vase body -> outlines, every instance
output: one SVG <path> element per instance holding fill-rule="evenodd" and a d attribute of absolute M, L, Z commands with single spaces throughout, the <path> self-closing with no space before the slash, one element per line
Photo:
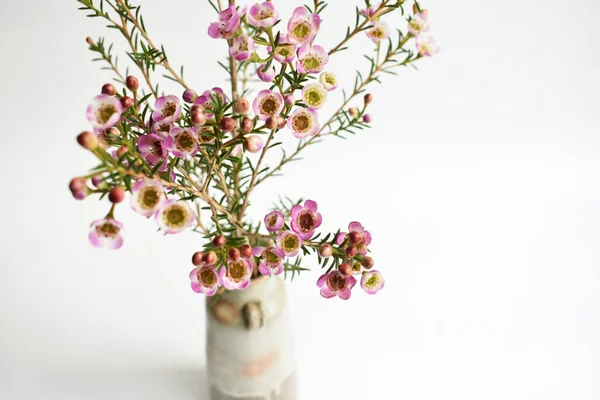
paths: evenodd
<path fill-rule="evenodd" d="M 295 378 L 296 362 L 294 350 L 292 325 L 285 284 L 279 277 L 262 277 L 252 281 L 249 287 L 244 290 L 225 291 L 218 299 L 207 298 L 206 304 L 207 324 L 206 340 L 207 372 L 211 400 L 296 400 Z"/>

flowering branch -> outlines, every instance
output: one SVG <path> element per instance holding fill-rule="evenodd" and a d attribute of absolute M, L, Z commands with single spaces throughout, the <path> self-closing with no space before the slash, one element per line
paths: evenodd
<path fill-rule="evenodd" d="M 299 153 L 325 136 L 340 136 L 370 127 L 372 118 L 367 109 L 374 99 L 365 89 L 384 74 L 438 52 L 435 42 L 423 33 L 428 31 L 427 12 L 415 4 L 406 33 L 399 31 L 396 45 L 390 38 L 390 29 L 381 18 L 402 7 L 406 0 L 385 0 L 375 7 L 365 0 L 366 9 L 358 10 L 354 29 L 348 28 L 344 39 L 328 51 L 316 43 L 326 2 L 314 0 L 314 8 L 297 7 L 285 27 L 281 29 L 279 14 L 271 1 L 238 8 L 233 0 L 224 9 L 221 1 L 208 0 L 219 16 L 208 29 L 209 37 L 225 40 L 228 46 L 228 61 L 219 63 L 229 75 L 232 90 L 227 95 L 219 86 L 197 94 L 183 81 L 183 67 L 179 75 L 169 64 L 163 47 L 158 48 L 149 37 L 139 8 L 124 0 L 96 0 L 77 0 L 90 17 L 103 18 L 123 35 L 129 46 L 128 56 L 138 68 L 150 90 L 148 94 L 141 92 L 136 76 L 122 76 L 111 53 L 112 45 L 106 50 L 103 37 L 96 42 L 87 38 L 90 47 L 117 77 L 116 82 L 124 87 L 120 91 L 111 83 L 106 83 L 87 109 L 87 117 L 94 130 L 79 134 L 78 142 L 100 160 L 100 164 L 89 173 L 73 179 L 68 187 L 78 200 L 94 195 L 110 200 L 110 209 L 105 218 L 92 222 L 89 239 L 95 247 L 120 248 L 123 243 L 123 225 L 114 217 L 118 206 L 130 192 L 132 209 L 148 218 L 153 217 L 163 233 L 173 235 L 191 227 L 209 240 L 191 257 L 195 268 L 190 275 L 192 290 L 211 296 L 225 290 L 243 289 L 258 275 L 295 275 L 308 269 L 302 266 L 303 257 L 315 254 L 324 273 L 317 282 L 322 296 L 348 299 L 359 274 L 363 290 L 372 295 L 384 286 L 383 276 L 373 269 L 374 262 L 370 255 L 371 234 L 359 222 L 351 222 L 347 232 L 318 233 L 322 220 L 316 201 L 282 201 L 259 222 L 255 223 L 247 215 L 251 196 L 257 185 L 280 171 L 285 164 L 299 159 Z M 357 73 L 353 88 L 333 115 L 321 126 L 318 113 L 339 83 L 335 73 L 325 70 L 329 57 L 345 49 L 351 39 L 363 31 L 375 44 L 375 55 L 366 57 L 371 64 L 367 74 Z M 282 144 L 279 132 L 287 129 L 299 143 L 291 156 L 285 153 L 274 167 L 265 166 L 266 152 Z M 150 79 L 158 65 L 167 71 L 166 78 L 176 81 L 186 89 L 181 96 L 161 95 Z M 254 81 L 266 85 L 256 96 L 248 100 L 249 87 Z M 205 224 L 200 216 L 202 210 L 210 211 L 212 224 Z M 118 17 L 113 19 L 104 9 L 105 2 Z M 350 106 L 363 93 L 363 104 L 359 107 Z M 256 73 L 258 81 L 249 79 L 249 68 Z M 414 51 L 407 48 L 413 38 L 416 47 Z M 386 52 L 381 46 L 386 40 L 388 44 Z"/>

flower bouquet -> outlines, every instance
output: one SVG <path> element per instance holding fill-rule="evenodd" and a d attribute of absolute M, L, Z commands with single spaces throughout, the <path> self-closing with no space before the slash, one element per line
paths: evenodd
<path fill-rule="evenodd" d="M 297 7 L 290 16 L 281 15 L 275 2 L 236 5 L 236 1 L 208 0 L 216 19 L 206 28 L 209 39 L 222 40 L 227 53 L 220 65 L 226 70 L 229 82 L 227 90 L 217 86 L 197 92 L 184 80 L 183 68 L 174 68 L 163 47 L 151 39 L 139 7 L 128 0 L 77 0 L 88 16 L 102 19 L 123 36 L 127 44 L 128 61 L 137 68 L 134 74 L 123 73 L 105 38 L 87 38 L 89 48 L 114 76 L 114 83 L 106 83 L 86 108 L 92 129 L 77 136 L 78 143 L 98 158 L 99 164 L 87 174 L 72 179 L 69 186 L 74 198 L 80 200 L 90 197 L 108 200 L 108 214 L 92 223 L 88 238 L 94 247 L 120 248 L 125 241 L 124 227 L 115 214 L 127 196 L 134 212 L 155 220 L 160 232 L 173 235 L 190 228 L 202 235 L 203 247 L 190 257 L 194 267 L 189 275 L 192 291 L 214 297 L 207 303 L 214 320 L 229 327 L 237 324 L 249 330 L 267 326 L 264 303 L 281 298 L 268 288 L 279 274 L 292 277 L 307 269 L 301 258 L 315 254 L 323 273 L 316 282 L 322 297 L 349 299 L 358 279 L 364 292 L 375 295 L 385 285 L 370 253 L 371 234 L 360 222 L 350 222 L 347 231 L 318 232 L 322 219 L 316 200 L 281 201 L 258 223 L 247 214 L 253 189 L 275 176 L 290 162 L 298 160 L 301 152 L 329 136 L 343 136 L 370 127 L 373 97 L 366 89 L 382 77 L 439 51 L 429 34 L 428 12 L 415 2 L 407 9 L 405 0 L 384 0 L 377 4 L 364 0 L 364 8 L 356 7 L 356 17 L 334 46 L 324 46 L 319 37 L 321 23 L 327 19 L 328 2 L 321 0 Z M 370 67 L 352 82 L 339 82 L 335 72 L 327 68 L 329 59 L 346 50 L 352 39 L 365 34 L 373 43 L 373 52 L 366 55 Z M 158 72 L 181 85 L 182 95 L 163 93 L 155 82 Z M 322 116 L 320 110 L 335 90 L 343 90 L 343 100 L 332 116 Z M 401 13 L 407 21 L 402 29 L 391 29 L 385 20 L 391 13 Z M 270 362 L 244 364 L 247 376 L 258 377 Z M 283 149 L 279 162 L 266 166 L 265 154 Z M 221 392 L 248 395 L 262 391 L 239 389 Z M 242 295 L 262 286 L 249 299 Z M 285 150 L 284 142 L 293 144 L 292 150 Z"/>

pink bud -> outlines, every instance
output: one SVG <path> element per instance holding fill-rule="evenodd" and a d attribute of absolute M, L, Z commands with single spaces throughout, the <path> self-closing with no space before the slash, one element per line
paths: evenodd
<path fill-rule="evenodd" d="M 85 131 L 78 135 L 77 138 L 78 143 L 84 148 L 88 150 L 92 150 L 96 148 L 98 146 L 99 142 L 97 137 L 94 133 L 87 131 Z"/>
<path fill-rule="evenodd" d="M 188 90 L 185 90 L 182 96 L 182 99 L 187 103 L 192 103 L 196 100 L 197 96 L 197 95 L 195 91 L 191 89 L 186 89 Z"/>
<path fill-rule="evenodd" d="M 251 118 L 245 117 L 244 117 L 242 121 L 242 130 L 246 133 L 248 133 L 252 131 L 254 127 L 254 122 Z"/>
<path fill-rule="evenodd" d="M 109 193 L 108 197 L 110 202 L 114 204 L 115 204 L 119 203 L 123 201 L 125 197 L 125 192 L 123 188 L 119 186 L 117 186 L 112 189 Z"/>
<path fill-rule="evenodd" d="M 240 251 L 243 257 L 248 258 L 251 256 L 252 256 L 252 250 L 253 250 L 251 246 L 247 244 L 245 244 L 239 247 Z"/>
<path fill-rule="evenodd" d="M 116 89 L 114 85 L 110 83 L 107 83 L 103 85 L 101 90 L 102 94 L 105 94 L 110 96 L 114 96 L 116 93 Z"/>
<path fill-rule="evenodd" d="M 289 94 L 286 94 L 284 100 L 286 105 L 291 106 L 295 104 L 295 99 L 293 95 Z"/>
<path fill-rule="evenodd" d="M 250 103 L 246 98 L 242 97 L 241 97 L 234 103 L 233 108 L 234 112 L 238 114 L 246 114 L 249 112 L 250 108 Z"/>
<path fill-rule="evenodd" d="M 86 187 L 85 179 L 81 177 L 77 177 L 72 179 L 69 183 L 69 189 L 73 192 L 83 189 Z"/>
<path fill-rule="evenodd" d="M 324 258 L 327 258 L 332 256 L 333 252 L 333 247 L 329 244 L 323 244 L 319 249 L 319 255 Z"/>
<path fill-rule="evenodd" d="M 274 130 L 277 128 L 278 124 L 276 117 L 271 116 L 267 118 L 265 122 L 265 127 L 269 130 Z"/>
<path fill-rule="evenodd" d="M 134 76 L 130 75 L 131 76 L 127 76 L 126 81 L 126 85 L 129 90 L 133 92 L 137 91 L 139 87 L 139 83 L 138 79 Z"/>
<path fill-rule="evenodd" d="M 351 117 L 356 118 L 358 114 L 358 110 L 355 108 L 353 107 L 348 110 L 348 113 Z"/>
<path fill-rule="evenodd" d="M 256 153 L 260 151 L 264 147 L 264 143 L 261 137 L 260 137 L 256 135 L 253 135 L 248 137 L 244 138 L 244 148 L 251 153 Z"/>
<path fill-rule="evenodd" d="M 95 175 L 97 176 L 92 177 L 91 181 L 92 183 L 95 187 L 99 187 L 103 180 L 103 177 L 99 175 Z"/>
<path fill-rule="evenodd" d="M 367 123 L 371 123 L 372 121 L 372 116 L 370 114 L 367 114 L 363 115 L 363 122 Z"/>
<path fill-rule="evenodd" d="M 222 118 L 219 124 L 220 129 L 225 132 L 231 132 L 236 129 L 237 123 L 233 118 L 229 117 L 225 117 L 223 118 Z"/>
<path fill-rule="evenodd" d="M 194 266 L 200 266 L 203 262 L 203 258 L 204 254 L 202 252 L 198 251 L 199 252 L 195 252 L 192 257 L 192 262 Z"/>
<path fill-rule="evenodd" d="M 273 81 L 275 77 L 275 69 L 271 66 L 266 72 L 264 69 L 266 65 L 265 63 L 265 65 L 261 65 L 257 70 L 257 74 L 260 80 L 261 80 L 268 83 Z"/>
<path fill-rule="evenodd" d="M 125 111 L 133 106 L 133 100 L 128 96 L 123 96 L 120 100 L 122 106 Z"/>

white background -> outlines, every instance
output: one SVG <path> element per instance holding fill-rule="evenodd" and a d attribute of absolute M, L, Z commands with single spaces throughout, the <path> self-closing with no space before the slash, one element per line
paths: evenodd
<path fill-rule="evenodd" d="M 355 219 L 364 223 L 373 234 L 376 265 L 388 278 L 385 290 L 370 298 L 357 287 L 350 302 L 321 299 L 315 283 L 320 271 L 308 272 L 289 285 L 300 343 L 300 399 L 541 399 L 600 399 L 600 219 L 599 6 L 594 0 L 501 2 L 476 0 L 428 1 L 432 31 L 443 49 L 439 56 L 419 63 L 419 71 L 410 68 L 374 87 L 373 129 L 345 141 L 331 139 L 305 152 L 305 159 L 286 168 L 286 177 L 274 179 L 257 190 L 250 213 L 259 219 L 279 194 L 316 199 L 324 216 L 323 230 L 334 230 Z M 3 1 L 0 15 L 2 156 L 0 275 L 0 399 L 205 399 L 203 297 L 189 290 L 190 255 L 203 244 L 193 233 L 163 238 L 149 222 L 122 206 L 116 214 L 126 225 L 126 244 L 120 252 L 93 249 L 86 239 L 89 222 L 105 215 L 108 205 L 91 200 L 79 203 L 70 198 L 67 182 L 94 164 L 91 155 L 78 148 L 74 137 L 88 126 L 85 116 L 86 105 L 111 76 L 91 60 L 84 38 L 107 33 L 100 21 L 83 18 L 74 1 Z M 215 60 L 225 52 L 225 43 L 207 37 L 206 28 L 214 16 L 203 0 L 145 0 L 143 13 L 152 38 L 165 46 L 174 65 L 186 64 L 186 79 L 199 91 L 227 83 Z M 334 0 L 325 14 L 320 43 L 329 48 L 339 41 L 358 1 Z M 351 86 L 355 68 L 365 68 L 360 53 L 372 47 L 362 35 L 352 42 L 356 49 L 336 57 L 329 63 L 346 87 Z M 295 2 L 275 1 L 287 20 Z M 108 38 L 124 50 L 123 41 L 111 31 Z M 287 144 L 295 141 L 288 132 L 281 132 Z M 341 93 L 331 96 L 332 109 Z M 179 87 L 164 85 L 180 95 Z M 404 27 L 399 18 L 389 22 Z"/>

